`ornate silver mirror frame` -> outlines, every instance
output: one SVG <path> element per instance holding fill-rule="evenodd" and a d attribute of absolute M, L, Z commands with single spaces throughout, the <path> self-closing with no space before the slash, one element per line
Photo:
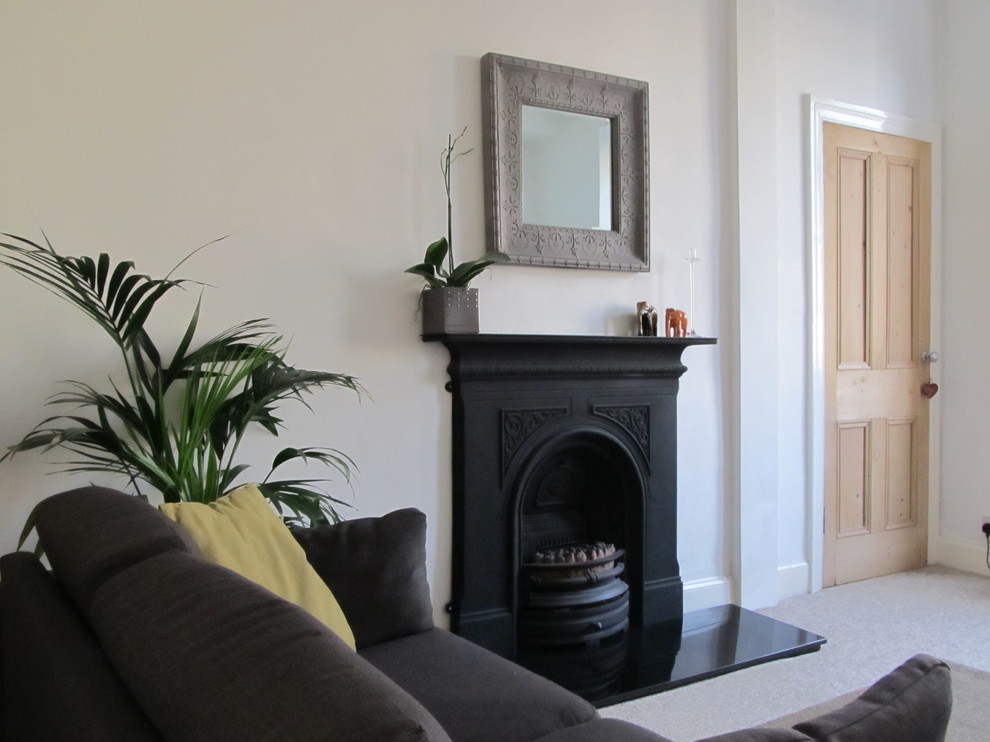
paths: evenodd
<path fill-rule="evenodd" d="M 491 53 L 482 57 L 482 99 L 487 237 L 489 248 L 506 254 L 512 263 L 628 271 L 649 271 L 648 83 L 552 64 Z M 588 229 L 531 224 L 523 222 L 522 113 L 523 105 L 607 118 L 611 123 L 611 229 Z"/>

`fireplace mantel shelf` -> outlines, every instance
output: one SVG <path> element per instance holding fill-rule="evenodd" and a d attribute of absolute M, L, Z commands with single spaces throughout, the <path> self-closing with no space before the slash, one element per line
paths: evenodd
<path fill-rule="evenodd" d="M 421 336 L 424 342 L 441 342 L 445 344 L 473 344 L 477 345 L 500 344 L 543 344 L 566 345 L 612 346 L 661 346 L 684 347 L 692 345 L 715 344 L 718 338 L 697 336 L 681 337 L 619 336 L 531 334 L 474 333 L 476 334 L 430 334 Z"/>
<path fill-rule="evenodd" d="M 610 377 L 616 375 L 679 378 L 686 370 L 679 359 L 685 348 L 695 345 L 711 345 L 717 342 L 716 338 L 694 336 L 677 338 L 661 337 L 503 334 L 437 334 L 423 336 L 424 342 L 440 342 L 450 351 L 451 361 L 448 369 L 452 379 L 510 378 L 522 376 L 533 377 Z"/>

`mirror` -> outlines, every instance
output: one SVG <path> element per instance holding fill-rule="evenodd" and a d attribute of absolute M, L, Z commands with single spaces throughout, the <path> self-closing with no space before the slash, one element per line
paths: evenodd
<path fill-rule="evenodd" d="M 514 263 L 633 271 L 649 271 L 648 214 L 648 93 L 647 83 L 562 66 L 490 53 L 482 57 L 486 220 L 489 248 L 506 254 Z"/>
<path fill-rule="evenodd" d="M 611 149 L 611 119 L 523 104 L 521 123 L 523 141 L 521 156 L 522 188 L 522 221 L 527 224 L 587 229 L 612 230 Z"/>

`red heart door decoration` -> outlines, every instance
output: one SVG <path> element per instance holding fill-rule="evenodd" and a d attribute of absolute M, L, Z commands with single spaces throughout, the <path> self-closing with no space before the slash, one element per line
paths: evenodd
<path fill-rule="evenodd" d="M 937 384 L 933 382 L 928 382 L 921 385 L 921 394 L 925 397 L 929 399 L 933 398 L 937 393 L 939 388 Z"/>

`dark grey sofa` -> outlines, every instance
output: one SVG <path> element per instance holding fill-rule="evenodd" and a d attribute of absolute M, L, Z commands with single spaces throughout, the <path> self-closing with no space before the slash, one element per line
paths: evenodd
<path fill-rule="evenodd" d="M 501 742 L 662 742 L 663 737 L 630 724 L 600 717 L 591 705 L 560 687 L 433 625 L 425 568 L 425 517 L 415 509 L 294 532 L 312 565 L 332 589 L 355 633 L 356 653 L 311 615 L 226 569 L 207 563 L 179 528 L 143 500 L 94 486 L 50 497 L 38 507 L 38 530 L 51 565 L 50 573 L 28 552 L 0 558 L 0 724 L 5 742 L 169 741 L 462 740 Z M 951 704 L 947 666 L 932 658 L 916 657 L 880 682 L 856 703 L 790 730 L 746 730 L 717 738 L 726 742 L 790 740 L 941 741 Z"/>

